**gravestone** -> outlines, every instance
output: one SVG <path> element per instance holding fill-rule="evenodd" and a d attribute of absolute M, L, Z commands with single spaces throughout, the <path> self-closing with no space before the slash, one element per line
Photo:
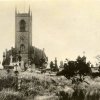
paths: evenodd
<path fill-rule="evenodd" d="M 10 65 L 12 66 L 13 65 L 12 61 L 13 57 L 11 54 L 10 59 Z"/>
<path fill-rule="evenodd" d="M 24 65 L 24 61 L 21 61 L 21 70 L 24 71 L 25 69 Z"/>

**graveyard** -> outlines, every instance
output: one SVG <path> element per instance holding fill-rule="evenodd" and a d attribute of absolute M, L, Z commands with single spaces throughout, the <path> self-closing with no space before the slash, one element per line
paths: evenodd
<path fill-rule="evenodd" d="M 20 12 L 16 7 L 15 10 L 15 45 L 9 49 L 5 48 L 5 49 L 2 55 L 3 60 L 2 63 L 3 68 L 1 69 L 0 70 L 0 100 L 100 100 L 100 56 L 98 56 L 99 62 L 99 64 L 95 66 L 89 61 L 87 61 L 87 57 L 86 57 L 84 52 L 83 51 L 83 56 L 77 56 L 75 60 L 71 60 L 67 58 L 68 56 L 66 55 L 66 59 L 65 57 L 62 62 L 61 60 L 59 65 L 58 58 L 54 57 L 52 61 L 49 61 L 49 57 L 46 53 L 45 51 L 46 47 L 41 49 L 35 46 L 32 42 L 32 34 L 33 36 L 32 29 L 32 12 L 30 8 L 30 6 L 27 12 Z M 64 54 L 60 52 L 64 57 L 65 55 L 65 54 Z M 57 52 L 57 51 L 54 45 L 55 50 L 53 50 Z M 49 49 L 53 49 L 50 46 Z M 62 45 L 65 46 L 64 42 Z M 53 52 L 52 50 L 52 55 L 54 55 Z M 59 48 L 60 50 L 64 48 Z M 63 39 L 61 36 L 60 39 L 61 37 L 63 41 Z M 44 40 L 43 43 L 45 42 Z M 76 46 L 75 49 L 76 51 Z M 73 52 L 72 55 L 74 54 Z"/>
<path fill-rule="evenodd" d="M 71 79 L 67 79 L 66 77 L 62 76 L 56 76 L 56 74 L 50 74 L 42 73 L 42 74 L 35 70 L 33 70 L 33 72 L 29 70 L 25 71 L 20 71 L 22 72 L 17 73 L 11 70 L 9 71 L 3 69 L 1 70 L 0 71 L 0 100 L 35 100 L 66 100 L 64 99 L 71 100 L 91 100 L 94 96 L 98 99 L 95 100 L 99 100 L 100 78 L 100 77 L 92 78 L 89 76 L 85 76 L 85 80 L 83 82 L 77 81 L 73 83 Z"/>

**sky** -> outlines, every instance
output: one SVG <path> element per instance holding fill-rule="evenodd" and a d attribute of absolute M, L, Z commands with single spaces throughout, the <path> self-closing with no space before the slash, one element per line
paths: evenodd
<path fill-rule="evenodd" d="M 37 47 L 41 49 L 45 48 L 45 52 L 49 59 L 49 60 L 53 60 L 56 56 L 59 61 L 61 60 L 65 60 L 65 58 L 72 59 L 76 59 L 78 55 L 82 56 L 84 51 L 88 60 L 89 60 L 94 63 L 95 61 L 95 56 L 100 54 L 100 4 L 100 0 L 0 0 L 0 50 L 0 57 L 2 60 L 2 55 L 6 48 L 7 49 L 9 50 L 13 45 L 14 48 L 15 40 L 15 9 L 16 7 L 19 12 L 28 12 L 29 6 L 30 4 L 30 8 L 32 12 L 32 40 L 33 46 Z"/>

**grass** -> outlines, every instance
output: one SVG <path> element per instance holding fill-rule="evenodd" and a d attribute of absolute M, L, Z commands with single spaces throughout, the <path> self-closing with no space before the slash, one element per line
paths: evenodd
<path fill-rule="evenodd" d="M 16 82 L 15 77 L 13 73 L 7 74 L 7 72 L 3 70 L 1 70 L 0 77 L 0 100 L 100 100 L 100 77 L 94 78 L 96 79 L 90 79 L 92 78 L 88 76 L 84 78 L 86 82 L 84 82 L 76 84 L 72 84 L 71 80 L 67 80 L 66 78 L 61 76 L 62 77 L 52 76 L 47 76 L 44 74 L 40 74 L 27 72 L 23 72 L 19 74 L 19 80 L 21 80 L 20 85 L 20 90 L 16 91 L 15 92 L 15 88 Z M 89 84 L 85 83 L 88 82 Z"/>
<path fill-rule="evenodd" d="M 24 95 L 23 94 L 19 92 L 15 92 L 14 90 L 8 89 L 2 89 L 4 90 L 0 91 L 0 100 L 25 100 Z"/>

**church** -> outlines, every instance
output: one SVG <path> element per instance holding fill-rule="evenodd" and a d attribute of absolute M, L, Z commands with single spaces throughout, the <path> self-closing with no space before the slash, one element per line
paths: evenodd
<path fill-rule="evenodd" d="M 3 66 L 5 65 L 9 65 L 11 60 L 11 56 L 12 58 L 12 62 L 16 62 L 20 61 L 19 62 L 23 61 L 24 63 L 28 63 L 30 60 L 30 62 L 36 64 L 34 65 L 40 66 L 41 64 L 42 59 L 44 62 L 47 61 L 47 57 L 45 53 L 44 54 L 44 49 L 42 50 L 37 48 L 33 46 L 32 45 L 32 12 L 31 12 L 29 7 L 29 11 L 24 13 L 21 13 L 16 10 L 18 9 L 15 9 L 15 47 L 11 47 L 10 51 L 9 49 L 8 51 L 7 48 L 5 52 L 3 52 L 3 60 L 2 64 Z"/>

